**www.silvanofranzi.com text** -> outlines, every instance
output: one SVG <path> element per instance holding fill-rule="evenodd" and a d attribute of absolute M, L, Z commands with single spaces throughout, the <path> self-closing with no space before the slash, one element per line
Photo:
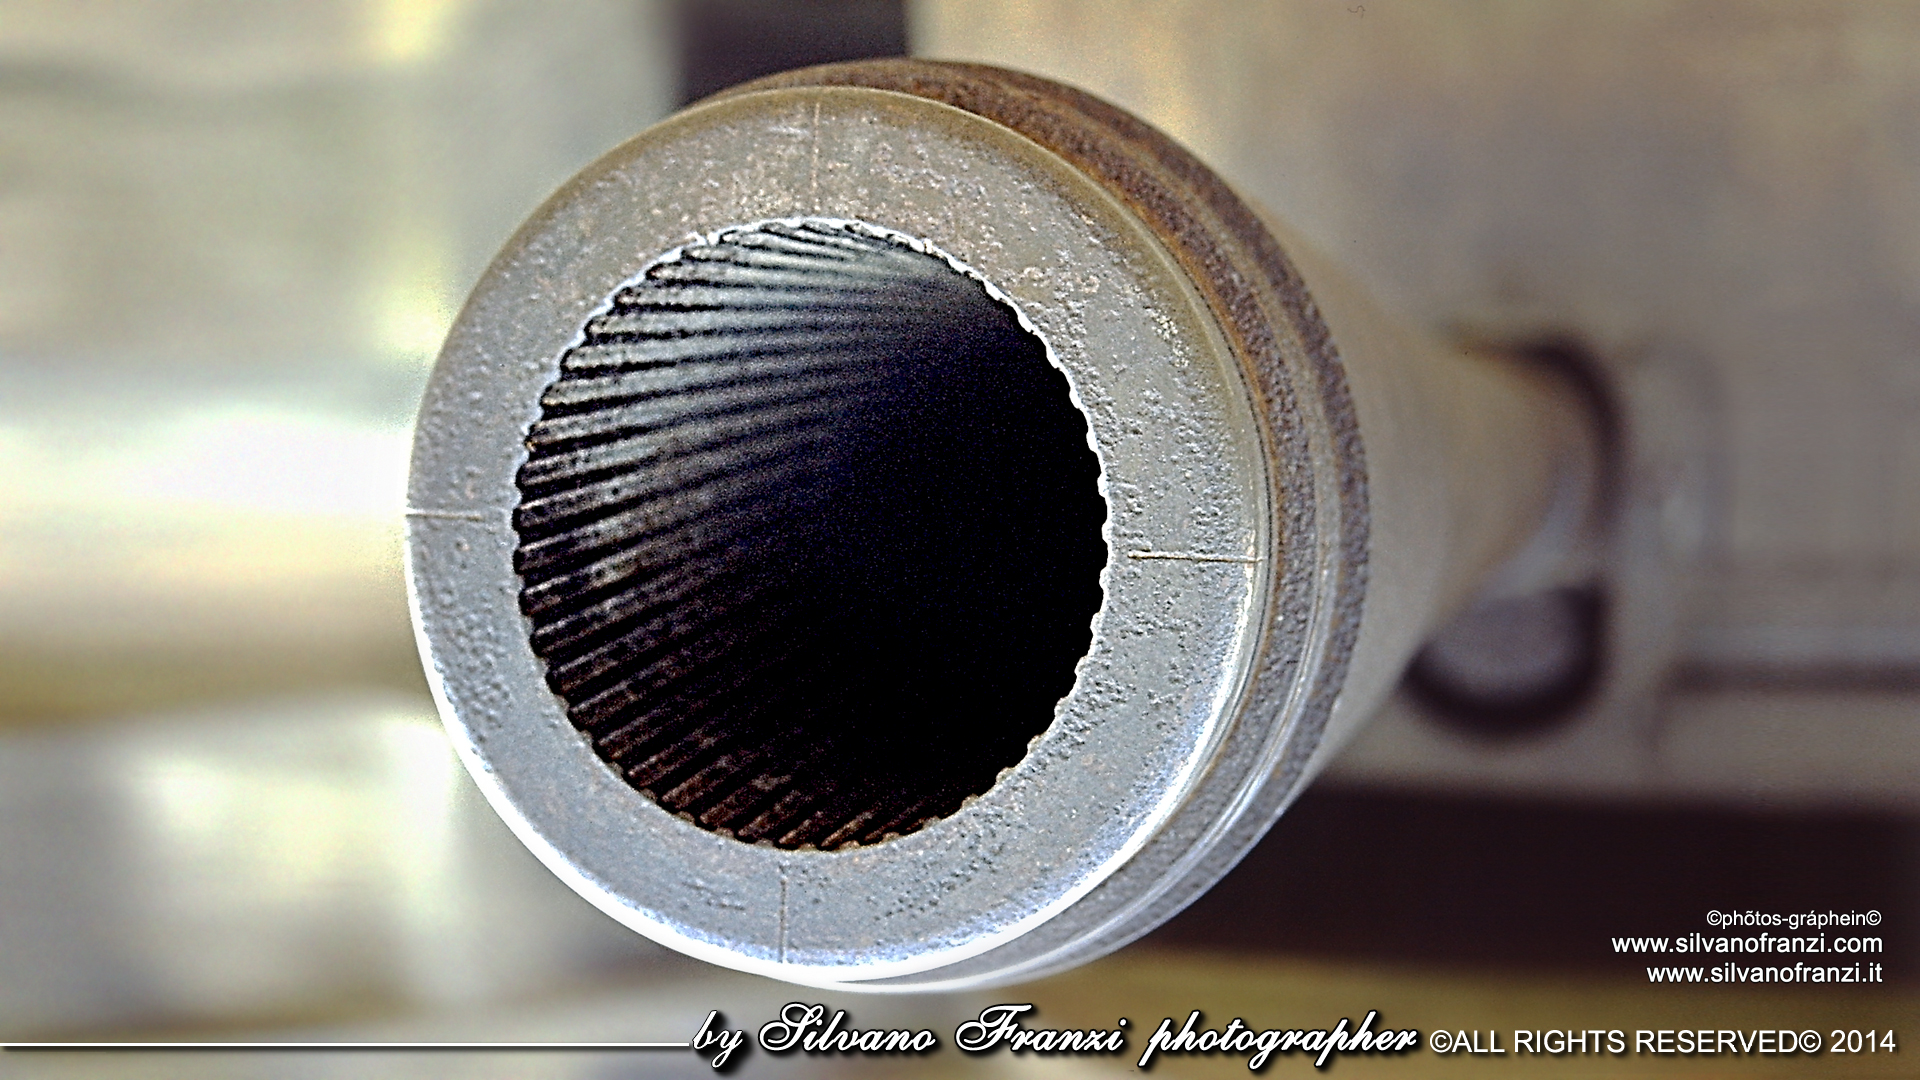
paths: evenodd
<path fill-rule="evenodd" d="M 1767 955 L 1840 955 L 1881 954 L 1885 943 L 1879 936 L 1831 936 L 1823 933 L 1803 934 L 1779 934 L 1765 931 L 1746 935 L 1707 935 L 1696 932 L 1678 937 L 1612 937 L 1613 951 L 1624 954 L 1661 954 L 1689 957 L 1762 954 Z M 1647 966 L 1649 983 L 1824 983 L 1841 984 L 1878 983 L 1884 981 L 1884 964 L 1859 960 L 1849 964 L 1770 963 L 1750 964 L 1730 961 L 1698 966 Z"/>

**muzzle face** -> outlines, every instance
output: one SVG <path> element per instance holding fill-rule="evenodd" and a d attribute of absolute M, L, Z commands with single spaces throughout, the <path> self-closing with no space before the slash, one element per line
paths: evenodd
<path fill-rule="evenodd" d="M 1343 681 L 1364 579 L 1365 473 L 1339 367 L 1282 258 L 1235 239 L 1189 177 L 1150 155 L 1158 145 L 1068 90 L 1049 100 L 1007 73 L 904 62 L 837 69 L 842 85 L 763 86 L 698 105 L 620 147 L 559 192 L 509 243 L 477 287 L 448 339 L 422 409 L 410 493 L 409 573 L 417 626 L 440 708 L 471 772 L 518 835 L 578 892 L 633 929 L 704 959 L 800 983 L 909 989 L 1005 982 L 1086 960 L 1145 932 L 1224 872 L 1290 798 Z M 1196 207 L 1184 234 L 1167 207 Z"/>

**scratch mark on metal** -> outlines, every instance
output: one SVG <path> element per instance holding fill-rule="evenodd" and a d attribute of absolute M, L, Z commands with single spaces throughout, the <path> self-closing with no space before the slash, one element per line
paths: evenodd
<path fill-rule="evenodd" d="M 410 507 L 405 510 L 406 516 L 420 518 L 485 522 L 505 516 L 505 510 L 484 511 L 464 511 L 417 508 Z"/>
<path fill-rule="evenodd" d="M 1127 552 L 1129 558 L 1144 560 L 1167 560 L 1222 563 L 1256 564 L 1261 561 L 1258 557 L 1243 555 L 1232 555 L 1186 552 L 1142 550 Z"/>
<path fill-rule="evenodd" d="M 810 173 L 810 198 L 816 207 L 818 203 L 818 182 L 820 147 L 820 104 L 816 101 L 813 106 L 811 150 L 812 154 Z"/>
<path fill-rule="evenodd" d="M 777 943 L 777 960 L 781 963 L 786 963 L 788 924 L 788 903 L 789 881 L 787 868 L 784 864 L 780 866 L 780 892 Z"/>

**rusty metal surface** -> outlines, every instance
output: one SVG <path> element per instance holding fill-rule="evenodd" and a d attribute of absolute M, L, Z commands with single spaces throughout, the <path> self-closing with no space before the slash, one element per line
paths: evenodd
<path fill-rule="evenodd" d="M 985 283 L 917 241 L 850 222 L 804 219 L 742 227 L 668 253 L 594 317 L 542 396 L 514 513 L 521 606 L 552 688 L 602 759 L 663 808 L 721 835 L 785 848 L 833 850 L 903 836 L 951 814 L 1021 760 L 1071 686 L 1100 605 L 1106 509 L 1085 422 L 1041 342 Z"/>

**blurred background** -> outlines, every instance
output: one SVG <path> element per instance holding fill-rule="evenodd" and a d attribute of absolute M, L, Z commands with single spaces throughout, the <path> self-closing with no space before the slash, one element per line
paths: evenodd
<path fill-rule="evenodd" d="M 858 1024 L 952 1027 L 990 1000 L 1032 1000 L 1060 1027 L 1185 1014 L 1314 1023 L 1379 1007 L 1395 1027 L 1920 1026 L 1920 299 L 1920 5 L 1647 0 L 1632 3 L 1142 0 L 324 0 L 0 0 L 0 1038 L 677 1039 L 712 1008 L 754 1025 L 803 992 L 679 959 L 603 919 L 540 868 L 486 809 L 441 737 L 410 638 L 400 566 L 401 510 L 412 414 L 443 332 L 492 251 L 561 180 L 677 106 L 746 78 L 806 63 L 909 53 L 1022 67 L 1094 90 L 1156 122 L 1342 262 L 1405 319 L 1440 333 L 1574 337 L 1603 358 L 1688 356 L 1690 416 L 1712 467 L 1708 552 L 1664 681 L 1633 705 L 1541 730 L 1495 733 L 1399 699 L 1230 878 L 1174 923 L 1109 960 L 1042 984 L 962 999 L 847 999 Z M 1655 991 L 1608 937 L 1703 931 L 1706 910 L 1881 910 L 1887 987 Z M 8 1057 L 0 1075 L 438 1075 L 449 1057 Z M 465 1075 L 701 1075 L 682 1057 L 573 1054 L 459 1058 Z M 906 1063 L 928 1074 L 1094 1074 L 1123 1064 L 948 1054 Z M 1473 1062 L 1343 1060 L 1344 1071 L 1473 1075 Z M 1503 1061 L 1511 1075 L 1605 1075 L 1617 1062 Z M 747 1075 L 851 1067 L 757 1056 Z M 1803 1060 L 1752 1065 L 1782 1075 L 1835 1069 Z M 1232 1060 L 1194 1059 L 1165 1070 L 1239 1071 Z"/>

